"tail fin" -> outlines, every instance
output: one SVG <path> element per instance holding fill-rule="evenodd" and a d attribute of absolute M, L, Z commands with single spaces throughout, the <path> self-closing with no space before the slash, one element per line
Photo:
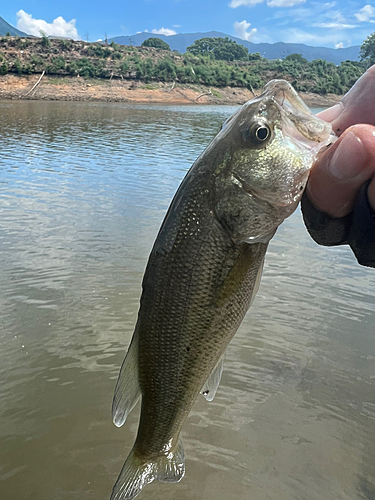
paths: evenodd
<path fill-rule="evenodd" d="M 184 452 L 183 445 L 179 439 L 176 450 L 173 455 L 169 454 L 160 456 L 154 465 L 156 474 L 156 478 L 159 482 L 166 483 L 172 483 L 179 482 L 183 477 L 185 473 L 185 465 Z"/>
<path fill-rule="evenodd" d="M 110 500 L 131 500 L 140 494 L 144 486 L 150 483 L 155 479 L 161 482 L 179 482 L 183 477 L 185 473 L 184 454 L 182 443 L 179 441 L 175 452 L 172 456 L 161 455 L 151 462 L 138 457 L 133 449 L 126 460 L 119 476 L 114 486 Z"/>

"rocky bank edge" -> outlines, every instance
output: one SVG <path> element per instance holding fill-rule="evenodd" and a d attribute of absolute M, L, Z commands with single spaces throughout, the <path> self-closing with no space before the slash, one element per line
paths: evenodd
<path fill-rule="evenodd" d="M 40 75 L 20 75 L 8 74 L 0 77 L 0 99 L 83 101 L 122 102 L 140 104 L 205 104 L 240 105 L 254 97 L 251 91 L 245 88 L 233 87 L 217 88 L 191 84 L 178 84 L 164 83 L 146 84 L 140 81 L 130 80 L 106 80 L 94 79 L 86 80 L 80 77 L 53 77 L 44 75 L 39 84 L 31 91 L 34 85 L 38 82 Z M 333 94 L 322 95 L 311 93 L 301 93 L 301 97 L 309 107 L 326 107 L 337 103 L 341 97 Z"/>

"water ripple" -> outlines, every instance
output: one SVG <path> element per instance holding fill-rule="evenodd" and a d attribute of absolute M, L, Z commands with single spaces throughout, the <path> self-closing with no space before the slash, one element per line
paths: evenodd
<path fill-rule="evenodd" d="M 11 102 L 0 102 L 2 147 L 0 162 L 0 250 L 2 258 L 0 286 L 1 331 L 0 396 L 0 496 L 12 500 L 107 498 L 117 473 L 134 440 L 138 416 L 135 410 L 121 431 L 112 426 L 110 416 L 111 399 L 118 370 L 136 322 L 142 276 L 146 260 L 167 207 L 183 175 L 234 109 L 227 107 L 134 106 L 116 103 Z M 316 498 L 354 500 L 374 498 L 375 381 L 374 284 L 373 271 L 357 265 L 349 248 L 320 248 L 307 236 L 298 211 L 280 228 L 270 246 L 260 290 L 250 311 L 227 350 L 222 381 L 214 401 L 209 404 L 199 396 L 182 432 L 187 459 L 187 475 L 179 485 L 151 485 L 141 494 L 146 498 L 223 500 L 230 497 L 246 500 L 312 500 Z"/>

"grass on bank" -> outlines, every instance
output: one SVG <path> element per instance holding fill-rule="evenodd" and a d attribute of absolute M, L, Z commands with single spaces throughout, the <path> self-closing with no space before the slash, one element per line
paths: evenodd
<path fill-rule="evenodd" d="M 16 37 L 1 37 L 0 42 L 0 76 L 8 73 L 29 74 L 45 72 L 52 76 L 80 76 L 86 79 L 116 79 L 139 80 L 150 88 L 159 82 L 171 82 L 219 87 L 233 86 L 257 89 L 263 87 L 266 82 L 274 78 L 288 79 L 298 91 L 307 91 L 322 94 L 331 93 L 344 94 L 366 70 L 361 62 L 345 61 L 338 66 L 320 59 L 309 62 L 300 56 L 294 57 L 289 56 L 283 60 L 268 60 L 254 54 L 249 54 L 253 60 L 243 61 L 228 61 L 216 60 L 210 55 L 195 55 L 188 52 L 184 54 L 148 47 L 137 47 L 123 46 L 113 43 L 109 45 L 68 40 L 51 40 L 46 37 L 31 39 Z"/>

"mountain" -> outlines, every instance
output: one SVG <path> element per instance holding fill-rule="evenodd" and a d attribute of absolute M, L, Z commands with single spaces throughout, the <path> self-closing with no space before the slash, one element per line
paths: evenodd
<path fill-rule="evenodd" d="M 27 36 L 30 36 L 23 32 L 18 30 L 8 23 L 1 17 L 0 18 L 0 36 L 4 36 L 8 33 L 12 36 L 29 37 Z"/>
<path fill-rule="evenodd" d="M 186 52 L 186 48 L 197 40 L 204 37 L 227 37 L 248 48 L 251 53 L 258 52 L 264 57 L 268 59 L 283 59 L 288 55 L 294 53 L 300 54 L 309 61 L 316 59 L 324 59 L 337 65 L 346 60 L 351 60 L 356 61 L 359 57 L 360 46 L 354 46 L 346 48 L 335 49 L 324 47 L 315 47 L 302 44 L 297 44 L 280 42 L 272 44 L 266 43 L 255 44 L 220 32 L 213 31 L 205 33 L 191 33 L 179 34 L 167 36 L 145 32 L 136 34 L 131 36 L 120 36 L 108 39 L 109 44 L 113 41 L 121 45 L 132 45 L 137 46 L 141 45 L 143 41 L 151 37 L 155 37 L 160 38 L 170 45 L 172 50 L 176 50 L 181 53 Z"/>

